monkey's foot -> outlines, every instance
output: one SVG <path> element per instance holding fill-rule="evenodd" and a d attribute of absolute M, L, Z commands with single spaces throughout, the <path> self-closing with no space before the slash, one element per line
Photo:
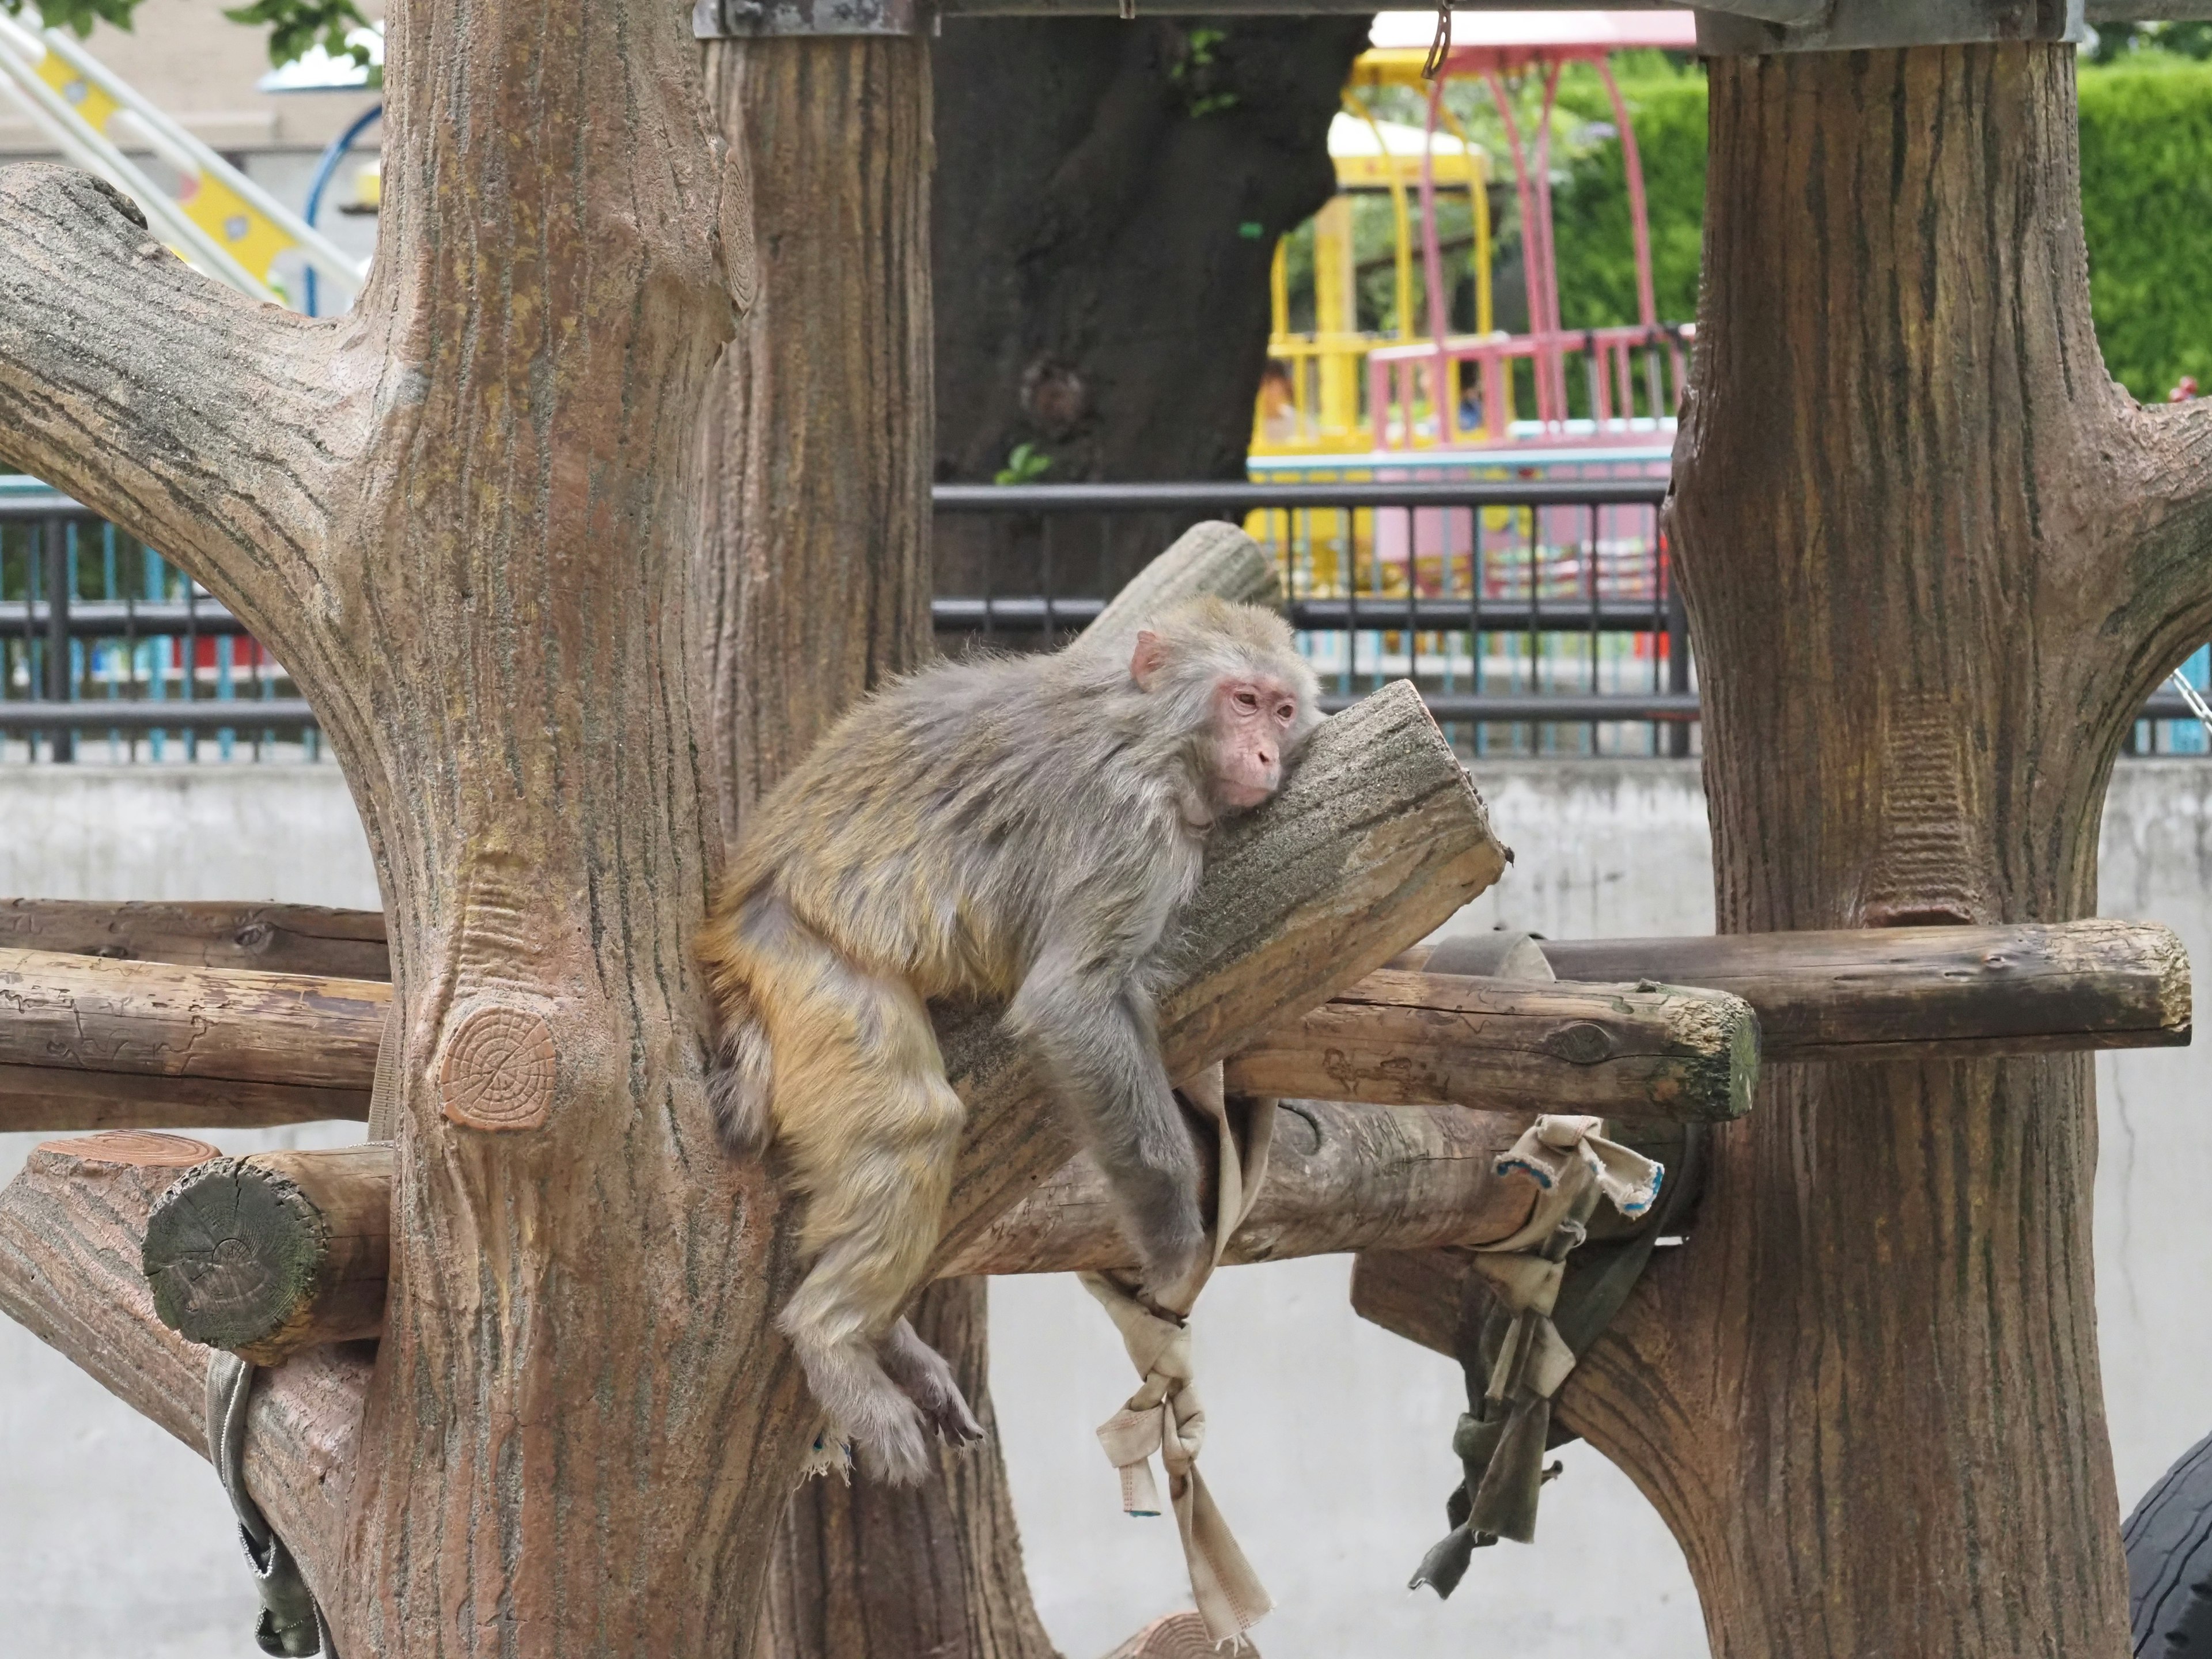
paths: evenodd
<path fill-rule="evenodd" d="M 868 1422 L 845 1425 L 863 1473 L 870 1479 L 893 1486 L 918 1486 L 931 1473 L 933 1463 L 921 1415 L 910 1401 L 899 1398 L 897 1408 L 871 1412 Z"/>
<path fill-rule="evenodd" d="M 878 1345 L 878 1352 L 891 1379 L 918 1408 L 941 1438 L 954 1445 L 965 1445 L 983 1438 L 984 1431 L 973 1415 L 945 1359 L 917 1336 L 908 1320 L 900 1318 Z"/>
<path fill-rule="evenodd" d="M 816 1401 L 852 1445 L 862 1469 L 869 1478 L 896 1485 L 917 1484 L 929 1474 L 932 1464 L 921 1412 L 890 1378 L 872 1346 L 858 1338 L 813 1342 L 790 1330 L 791 1308 L 781 1318 Z"/>

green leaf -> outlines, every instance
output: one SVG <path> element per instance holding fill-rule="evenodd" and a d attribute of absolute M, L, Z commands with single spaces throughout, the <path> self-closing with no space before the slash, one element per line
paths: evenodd
<path fill-rule="evenodd" d="M 368 22 L 354 0 L 251 0 L 249 3 L 223 12 L 229 21 L 251 27 L 268 27 L 270 63 L 279 65 L 292 62 L 319 44 L 333 58 L 351 56 L 346 36 Z M 105 4 L 132 4 L 137 0 L 71 0 L 71 3 Z M 381 79 L 372 72 L 372 85 Z"/>

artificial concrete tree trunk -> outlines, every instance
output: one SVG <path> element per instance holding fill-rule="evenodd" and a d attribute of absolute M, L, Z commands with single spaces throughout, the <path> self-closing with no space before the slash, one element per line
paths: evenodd
<path fill-rule="evenodd" d="M 740 834 L 749 810 L 855 700 L 889 676 L 918 668 L 931 654 L 929 550 L 933 387 L 929 251 L 931 49 L 926 39 L 803 38 L 712 42 L 705 49 L 708 89 L 720 120 L 750 160 L 759 283 L 754 304 L 709 388 L 701 432 L 705 496 L 696 580 L 708 631 L 726 836 Z M 1030 1598 L 1000 1449 L 993 1437 L 962 1454 L 939 1449 L 939 1478 L 915 1489 L 814 1480 L 795 1492 L 774 1547 L 754 1659 L 845 1659 L 848 1655 L 933 1655 L 944 1659 L 1035 1659 L 1053 1651 Z M 953 1364 L 967 1398 L 989 1431 L 985 1285 L 979 1279 L 932 1285 L 914 1311 L 917 1330 Z"/>
<path fill-rule="evenodd" d="M 696 508 L 695 420 L 706 378 L 732 329 L 738 210 L 682 21 L 665 4 L 399 2 L 387 17 L 386 201 L 374 276 L 349 317 L 318 323 L 217 289 L 162 251 L 115 192 L 61 168 L 19 168 L 0 179 L 8 234 L 0 286 L 0 425 L 6 457 L 166 549 L 217 592 L 308 688 L 355 791 L 383 886 L 404 1040 L 390 1310 L 347 1484 L 326 1534 L 295 1540 L 349 1655 L 735 1653 L 750 1631 L 761 1556 L 808 1432 L 802 1387 L 769 1326 L 775 1276 L 763 1269 L 781 1206 L 765 1173 L 717 1154 L 704 1109 L 690 951 L 719 825 L 696 741 L 698 652 L 684 605 Z"/>
<path fill-rule="evenodd" d="M 1705 763 L 1722 931 L 2068 919 L 2093 912 L 2100 805 L 2115 753 L 2144 696 L 2212 625 L 2212 410 L 2140 410 L 2106 377 L 2091 325 L 2080 216 L 2072 52 L 2048 45 L 2008 45 L 1715 60 L 1703 305 L 1668 524 L 1682 566 L 1704 686 Z M 2086 1056 L 1771 1067 L 1751 1117 L 1716 1133 L 1711 1177 L 1691 1243 L 1661 1265 L 1564 1402 L 1571 1419 L 1635 1477 L 1685 1546 L 1717 1656 L 2115 1658 L 2128 1650 L 2125 1580 L 2095 1345 L 2090 1218 L 2096 1127 Z"/>
<path fill-rule="evenodd" d="M 724 1156 L 708 1122 L 694 933 L 722 840 L 724 758 L 696 563 L 701 397 L 754 283 L 743 158 L 715 130 L 683 16 L 662 3 L 402 0 L 387 18 L 386 212 L 374 277 L 346 319 L 301 319 L 210 284 L 161 249 L 134 206 L 83 174 L 40 166 L 0 175 L 0 460 L 43 477 L 179 560 L 288 663 L 345 763 L 383 884 L 398 1042 L 386 1315 L 374 1358 L 335 1347 L 274 1373 L 250 1403 L 245 1479 L 283 1532 L 349 1656 L 623 1659 L 738 1653 L 754 1636 L 771 1540 L 818 1416 L 771 1321 L 802 1265 L 769 1169 Z M 1164 973 L 1158 1030 L 1171 1074 L 1210 1066 L 1389 958 L 1496 880 L 1508 855 L 1418 696 L 1400 685 L 1325 724 L 1279 795 L 1219 834 Z M 0 1306 L 188 1440 L 209 1356 L 173 1339 L 114 1251 L 48 1250 L 68 1230 L 55 1206 L 34 1204 L 0 1230 Z M 940 1039 L 969 1115 L 939 1251 L 950 1260 L 1074 1154 L 1074 1137 L 989 1009 L 946 1019 Z M 110 1157 L 63 1152 L 44 1170 L 80 1198 L 106 1182 L 111 1240 L 154 1195 Z M 303 1386 L 322 1430 L 294 1432 Z"/>

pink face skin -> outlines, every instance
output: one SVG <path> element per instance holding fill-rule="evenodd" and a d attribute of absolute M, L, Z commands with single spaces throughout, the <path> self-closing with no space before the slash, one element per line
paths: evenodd
<path fill-rule="evenodd" d="M 1280 785 L 1284 745 L 1299 712 L 1295 690 L 1283 683 L 1265 676 L 1255 678 L 1224 678 L 1214 687 L 1215 792 L 1223 805 L 1238 810 L 1256 806 L 1269 798 Z"/>

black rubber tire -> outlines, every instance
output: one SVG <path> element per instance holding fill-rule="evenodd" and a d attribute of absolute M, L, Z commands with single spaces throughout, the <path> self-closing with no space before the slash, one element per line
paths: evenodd
<path fill-rule="evenodd" d="M 2140 1659 L 2212 1659 L 2212 1435 L 2186 1452 L 2144 1497 L 2124 1523 L 2123 1535 L 2129 1570 L 2132 1652 Z"/>

